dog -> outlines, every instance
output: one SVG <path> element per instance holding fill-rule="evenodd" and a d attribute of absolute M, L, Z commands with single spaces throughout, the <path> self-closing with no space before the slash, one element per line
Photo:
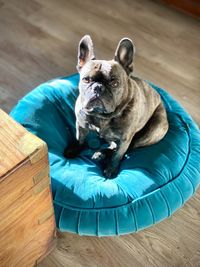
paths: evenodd
<path fill-rule="evenodd" d="M 90 130 L 95 131 L 106 141 L 108 147 L 95 152 L 92 158 L 95 160 L 101 160 L 106 158 L 106 164 L 103 173 L 106 178 L 111 178 L 116 176 L 119 168 L 120 162 L 127 150 L 150 145 L 157 143 L 164 137 L 168 130 L 168 124 L 167 115 L 159 94 L 145 81 L 133 75 L 133 61 L 135 53 L 135 47 L 131 39 L 125 37 L 119 42 L 113 60 L 97 60 L 95 57 L 92 39 L 89 35 L 85 35 L 80 41 L 78 48 L 78 60 L 77 69 L 80 74 L 79 93 L 75 106 L 76 124 L 76 138 L 81 146 L 85 141 L 87 135 Z"/>

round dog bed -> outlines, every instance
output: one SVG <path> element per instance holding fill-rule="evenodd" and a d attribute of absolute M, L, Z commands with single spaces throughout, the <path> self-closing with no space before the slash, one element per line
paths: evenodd
<path fill-rule="evenodd" d="M 48 146 L 53 197 L 57 227 L 62 231 L 68 231 L 84 235 L 90 235 L 105 236 L 132 233 L 150 226 L 168 217 L 184 204 L 195 192 L 200 182 L 200 134 L 199 129 L 192 119 L 172 97 L 163 90 L 152 84 L 153 88 L 160 94 L 166 108 L 169 122 L 169 131 L 163 140 L 152 146 L 136 149 L 126 155 L 122 162 L 118 176 L 113 179 L 106 179 L 102 174 L 101 168 L 96 162 L 92 161 L 91 156 L 101 143 L 97 136 L 91 134 L 88 138 L 88 147 L 76 159 L 66 159 L 63 155 L 63 151 L 75 138 L 75 120 L 74 107 L 78 92 L 79 75 L 75 74 L 69 77 L 51 80 L 39 86 L 23 98 L 11 112 L 11 116 L 27 129 L 45 141 Z"/>

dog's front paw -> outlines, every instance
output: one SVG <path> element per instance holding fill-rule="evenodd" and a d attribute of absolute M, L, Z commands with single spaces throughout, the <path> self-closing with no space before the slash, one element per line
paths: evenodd
<path fill-rule="evenodd" d="M 111 165 L 109 166 L 108 166 L 104 169 L 103 173 L 106 178 L 110 179 L 116 177 L 118 172 L 118 168 Z"/>
<path fill-rule="evenodd" d="M 78 156 L 84 148 L 84 145 L 80 145 L 78 142 L 75 142 L 71 143 L 66 149 L 65 147 L 64 153 L 64 157 L 69 158 L 67 159 L 72 159 Z"/>

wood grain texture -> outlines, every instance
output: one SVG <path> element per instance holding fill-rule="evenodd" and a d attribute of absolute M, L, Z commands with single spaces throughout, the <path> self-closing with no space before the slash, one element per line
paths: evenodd
<path fill-rule="evenodd" d="M 19 139 L 26 133 L 20 125 L 19 128 L 17 123 L 11 123 L 12 119 L 5 113 L 1 110 L 0 111 L 0 177 L 7 173 L 6 172 L 11 170 L 12 168 L 17 166 L 20 163 L 25 160 L 28 156 L 23 154 L 19 149 L 16 149 L 16 146 Z M 17 134 L 15 136 L 15 132 L 16 130 Z M 12 134 L 10 136 L 10 133 L 14 133 Z"/>
<path fill-rule="evenodd" d="M 200 248 L 190 260 L 188 264 L 191 264 L 189 265 L 188 266 L 189 267 L 189 266 L 194 267 L 199 267 L 200 265 Z M 187 267 L 187 263 L 185 266 L 186 267 Z"/>
<path fill-rule="evenodd" d="M 4 112 L 0 108 L 0 179 L 3 179 L 6 174 L 11 171 L 28 158 L 32 161 L 38 161 L 38 156 L 41 157 L 47 154 L 47 148 L 45 143 L 37 137 L 33 135 L 27 131 L 20 125 L 11 118 Z"/>
<path fill-rule="evenodd" d="M 100 2 L 96 0 L 67 0 L 8 0 L 10 1 L 0 0 L 0 105 L 7 113 L 17 101 L 21 97 L 40 83 L 57 76 L 64 76 L 76 71 L 77 47 L 80 38 L 85 34 L 90 34 L 94 41 L 97 58 L 108 59 L 112 58 L 118 41 L 125 36 L 132 38 L 136 45 L 135 70 L 136 74 L 161 86 L 174 96 L 190 113 L 200 126 L 200 110 L 199 106 L 200 100 L 200 51 L 199 47 L 200 41 L 200 26 L 198 21 L 157 2 L 148 0 L 118 0 L 114 1 L 104 0 Z M 59 235 L 57 248 L 38 266 L 43 267 L 110 267 L 123 266 L 127 267 L 138 266 L 181 267 L 185 265 L 199 267 L 200 263 L 198 253 L 200 246 L 200 190 L 197 194 L 181 209 L 169 219 L 151 228 L 135 234 L 119 237 L 100 238 L 90 237 L 81 237 L 68 233 Z"/>
<path fill-rule="evenodd" d="M 34 266 L 43 255 L 46 255 L 47 251 L 53 247 L 54 241 L 55 223 L 50 186 L 49 171 L 49 166 L 46 145 L 43 141 L 29 133 L 20 125 L 10 118 L 7 114 L 0 110 L 0 266 L 5 267 L 30 266 Z"/>

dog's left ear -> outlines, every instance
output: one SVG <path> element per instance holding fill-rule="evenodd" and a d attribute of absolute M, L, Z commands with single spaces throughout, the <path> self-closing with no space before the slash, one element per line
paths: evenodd
<path fill-rule="evenodd" d="M 117 61 L 125 70 L 128 75 L 133 71 L 133 59 L 135 52 L 135 48 L 132 41 L 128 38 L 123 38 L 119 43 L 116 50 L 115 55 L 115 61 Z"/>
<path fill-rule="evenodd" d="M 85 35 L 80 41 L 79 43 L 78 50 L 78 57 L 77 70 L 80 72 L 81 69 L 88 60 L 92 60 L 95 59 L 94 51 L 93 47 L 93 43 L 91 37 L 89 35 Z"/>

